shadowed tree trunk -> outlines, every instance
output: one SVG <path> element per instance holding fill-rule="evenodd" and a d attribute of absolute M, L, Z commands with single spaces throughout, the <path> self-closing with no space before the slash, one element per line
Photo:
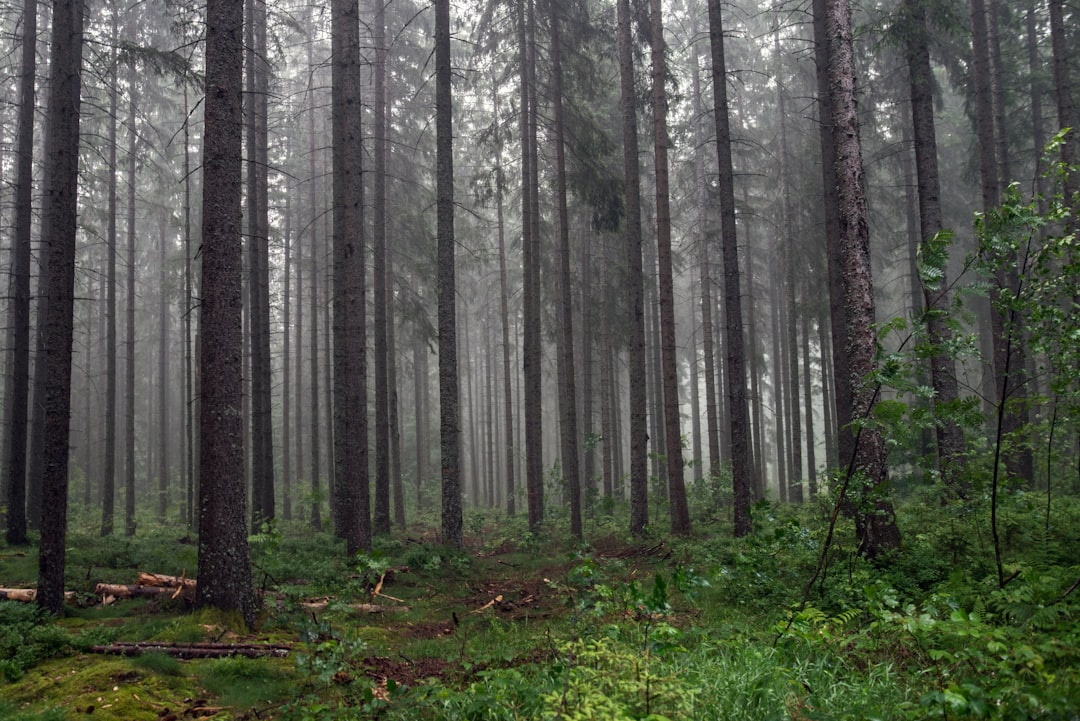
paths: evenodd
<path fill-rule="evenodd" d="M 557 220 L 560 296 L 559 308 L 560 326 L 559 398 L 562 469 L 569 498 L 571 536 L 578 539 L 582 537 L 581 484 L 578 456 L 578 436 L 573 327 L 573 312 L 566 176 L 562 56 L 559 13 L 563 10 L 557 0 L 549 0 L 551 43 L 553 114 L 555 140 Z"/>
<path fill-rule="evenodd" d="M 719 0 L 708 0 L 713 87 L 714 119 L 716 127 L 721 214 L 722 251 L 724 275 L 725 338 L 726 356 L 725 381 L 730 416 L 729 431 L 733 478 L 734 533 L 737 537 L 747 535 L 752 529 L 749 515 L 751 490 L 756 484 L 756 472 L 752 463 L 749 439 L 750 423 L 747 399 L 740 277 L 737 242 L 733 171 L 721 9 Z"/>
<path fill-rule="evenodd" d="M 445 544 L 459 549 L 463 543 L 462 498 L 460 449 L 461 445 L 458 366 L 457 362 L 454 227 L 454 188 L 450 38 L 450 0 L 435 0 L 435 38 L 436 176 L 438 267 L 438 324 L 442 509 L 442 539 Z"/>
<path fill-rule="evenodd" d="M 55 0 L 53 7 L 48 111 L 45 128 L 45 173 L 43 182 L 42 241 L 48 252 L 48 297 L 45 331 L 46 344 L 43 370 L 48 381 L 44 400 L 44 472 L 42 480 L 42 508 L 49 511 L 42 515 L 38 567 L 37 604 L 52 614 L 62 614 L 64 604 L 64 579 L 67 521 L 70 412 L 79 153 L 80 107 L 84 7 L 81 0 Z"/>
<path fill-rule="evenodd" d="M 8 377 L 9 383 L 5 394 L 4 485 L 7 492 L 6 539 L 9 545 L 21 545 L 27 542 L 26 484 L 28 412 L 30 376 L 30 275 L 31 270 L 34 125 L 36 69 L 37 0 L 25 0 L 23 14 L 19 79 L 19 97 L 15 191 L 15 230 L 12 263 L 10 317 L 12 350 L 9 359 Z"/>
<path fill-rule="evenodd" d="M 911 24 L 906 34 L 912 120 L 919 207 L 920 244 L 925 248 L 943 228 L 933 101 L 932 70 L 930 60 L 928 31 L 925 6 L 917 0 L 905 0 L 903 7 Z M 963 493 L 958 483 L 963 464 L 964 439 L 962 430 L 950 413 L 950 406 L 956 405 L 959 395 L 955 363 L 946 348 L 953 336 L 945 320 L 950 304 L 946 271 L 944 265 L 934 283 L 923 283 L 928 340 L 931 346 L 930 365 L 931 383 L 935 393 L 932 401 L 936 416 L 937 464 L 942 482 L 953 493 Z"/>
<path fill-rule="evenodd" d="M 627 261 L 627 300 L 630 316 L 628 345 L 630 437 L 630 530 L 633 535 L 642 535 L 648 522 L 648 448 L 645 346 L 644 299 L 644 273 L 642 257 L 642 244 L 640 183 L 631 19 L 629 0 L 618 0 L 617 7 L 619 65 L 626 217 L 625 226 Z"/>
<path fill-rule="evenodd" d="M 659 290 L 664 416 L 668 485 L 672 533 L 689 534 L 691 526 L 685 489 L 680 412 L 674 300 L 670 197 L 668 174 L 668 145 L 665 43 L 663 37 L 663 15 L 660 0 L 650 0 L 653 132 L 656 185 L 657 234 L 659 276 Z"/>
<path fill-rule="evenodd" d="M 136 94 L 133 90 L 129 92 L 128 115 L 128 129 L 129 137 L 127 171 L 128 181 L 126 220 L 128 267 L 126 278 L 125 394 L 125 441 L 125 535 L 131 537 L 136 533 L 135 510 L 135 424 L 135 362 L 136 250 L 136 218 L 135 209 L 138 138 L 135 125 Z"/>
<path fill-rule="evenodd" d="M 365 262 L 364 258 L 361 102 L 361 67 L 359 53 L 359 12 L 357 0 L 332 0 L 332 92 L 334 260 L 334 370 L 335 526 L 337 535 L 345 539 L 348 556 L 371 548 L 371 534 L 366 383 Z"/>
<path fill-rule="evenodd" d="M 248 542 L 241 410 L 242 376 L 242 339 L 241 304 L 242 245 L 240 224 L 241 196 L 242 50 L 243 0 L 208 0 L 206 14 L 206 65 L 204 113 L 202 267 L 200 316 L 201 340 L 200 350 L 201 390 L 200 427 L 199 552 L 196 604 L 240 613 L 249 627 L 254 625 L 258 605 L 252 585 Z"/>
<path fill-rule="evenodd" d="M 373 252 L 374 375 L 375 389 L 375 462 L 373 531 L 377 534 L 388 534 L 391 529 L 390 506 L 390 392 L 388 376 L 388 343 L 387 332 L 389 309 L 386 227 L 386 98 L 385 83 L 386 61 L 385 34 L 385 0 L 374 0 L 374 21 L 373 28 L 375 51 L 373 101 L 374 105 Z"/>

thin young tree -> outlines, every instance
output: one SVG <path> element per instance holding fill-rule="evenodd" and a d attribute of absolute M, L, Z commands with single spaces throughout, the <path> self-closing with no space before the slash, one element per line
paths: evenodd
<path fill-rule="evenodd" d="M 241 212 L 241 148 L 243 69 L 243 0 L 208 0 L 206 11 L 206 56 L 203 146 L 203 191 L 200 374 L 200 421 L 199 548 L 196 604 L 240 613 L 249 628 L 255 624 L 257 602 L 252 583 L 247 531 L 247 519 L 241 414 L 242 370 L 241 275 L 242 271 Z"/>
<path fill-rule="evenodd" d="M 50 512 L 42 514 L 38 569 L 37 604 L 52 614 L 62 614 L 64 603 L 64 572 L 66 553 L 72 355 L 79 156 L 81 83 L 84 6 L 82 0 L 54 0 L 52 12 L 52 33 L 50 45 L 49 100 L 44 139 L 45 174 L 43 182 L 42 241 L 48 252 L 48 298 L 45 322 L 45 352 L 43 368 L 48 387 L 44 396 L 44 427 L 42 503 Z"/>

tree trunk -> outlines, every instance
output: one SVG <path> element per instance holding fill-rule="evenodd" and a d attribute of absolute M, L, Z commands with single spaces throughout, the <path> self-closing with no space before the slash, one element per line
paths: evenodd
<path fill-rule="evenodd" d="M 461 445 L 458 366 L 457 359 L 454 223 L 454 171 L 453 160 L 450 13 L 449 0 L 436 0 L 435 13 L 436 201 L 437 205 L 438 285 L 438 325 L 442 510 L 442 541 L 457 549 L 463 546 L 462 498 L 460 449 Z"/>
<path fill-rule="evenodd" d="M 388 377 L 388 349 L 387 330 L 389 310 L 386 227 L 386 97 L 385 84 L 386 62 L 385 31 L 385 0 L 374 0 L 374 103 L 373 256 L 374 372 L 375 392 L 375 462 L 373 531 L 377 534 L 389 534 L 391 529 L 390 508 L 390 393 Z"/>
<path fill-rule="evenodd" d="M 42 514 L 37 604 L 50 613 L 62 614 L 64 605 L 64 575 L 67 523 L 69 439 L 78 182 L 80 102 L 84 8 L 81 0 L 55 0 L 53 8 L 48 112 L 46 118 L 44 156 L 46 163 L 43 183 L 42 240 L 48 251 L 48 305 L 45 319 L 46 337 L 45 371 L 47 388 L 44 398 L 44 474 L 42 480 L 42 508 L 49 512 Z"/>
<path fill-rule="evenodd" d="M 749 513 L 751 490 L 756 484 L 756 472 L 751 461 L 749 439 L 750 423 L 747 400 L 740 276 L 734 195 L 734 177 L 732 160 L 721 8 L 719 0 L 708 0 L 714 105 L 714 120 L 716 127 L 721 213 L 722 250 L 724 278 L 725 337 L 726 357 L 725 378 L 730 418 L 729 429 L 733 478 L 734 533 L 738 538 L 752 531 Z"/>
<path fill-rule="evenodd" d="M 208 0 L 206 14 L 206 65 L 204 115 L 203 199 L 200 368 L 201 372 L 200 436 L 199 545 L 197 604 L 240 613 L 249 627 L 254 625 L 258 605 L 252 585 L 248 546 L 242 427 L 240 414 L 242 389 L 241 256 L 240 210 L 241 206 L 242 40 L 243 4 L 240 0 Z"/>
<path fill-rule="evenodd" d="M 867 492 L 856 494 L 850 485 L 848 490 L 854 498 L 854 513 L 860 553 L 870 559 L 899 548 L 901 539 L 887 491 L 886 447 L 883 435 L 873 424 L 872 414 L 878 391 L 873 379 L 877 339 L 874 327 L 874 299 L 870 268 L 868 214 L 864 187 L 863 168 L 856 103 L 856 83 L 851 10 L 848 0 L 828 0 L 826 22 L 829 44 L 829 84 L 832 106 L 834 162 L 839 200 L 841 254 L 843 269 L 848 368 L 853 396 L 853 419 L 865 422 L 859 429 L 855 443 L 855 455 L 851 468 L 856 477 L 848 480 L 866 483 Z"/>
<path fill-rule="evenodd" d="M 117 51 L 114 47 L 110 54 L 110 77 L 108 131 L 108 154 L 109 176 L 107 193 L 106 288 L 105 328 L 106 375 L 104 434 L 104 466 L 102 472 L 102 519 L 100 532 L 102 536 L 112 535 L 115 521 L 116 465 L 117 340 L 116 313 L 117 266 L 116 262 L 118 238 L 117 229 L 118 202 L 117 197 L 117 138 L 118 96 Z M 114 13 L 111 30 L 113 39 L 119 38 L 116 17 Z"/>
<path fill-rule="evenodd" d="M 135 435 L 135 361 L 136 251 L 136 217 L 135 210 L 138 136 L 135 124 L 136 94 L 133 89 L 129 94 L 128 113 L 128 128 L 129 140 L 127 169 L 128 181 L 126 229 L 127 239 L 128 268 L 126 278 L 125 392 L 125 440 L 125 536 L 130 537 L 136 533 L 135 510 L 136 506 L 135 489 Z"/>
<path fill-rule="evenodd" d="M 630 5 L 628 0 L 617 0 L 619 68 L 625 189 L 627 268 L 627 301 L 630 313 L 628 346 L 630 437 L 630 533 L 641 536 L 648 522 L 648 452 L 644 304 L 644 273 L 642 257 L 642 237 L 637 125 Z"/>
<path fill-rule="evenodd" d="M 334 372 L 335 524 L 337 535 L 345 539 L 348 556 L 371 548 L 371 534 L 366 387 L 366 358 L 365 281 L 361 107 L 361 67 L 359 53 L 359 9 L 357 0 L 332 0 L 332 89 L 334 264 L 334 333 L 333 344 Z"/>
<path fill-rule="evenodd" d="M 674 301 L 674 280 L 672 254 L 670 197 L 668 174 L 668 144 L 665 46 L 663 36 L 663 15 L 660 0 L 650 0 L 653 130 L 656 194 L 660 319 L 665 431 L 668 485 L 672 532 L 676 534 L 689 534 L 691 526 L 685 488 L 681 429 Z"/>
<path fill-rule="evenodd" d="M 247 47 L 247 151 L 250 159 L 247 165 L 248 242 L 248 276 L 251 364 L 251 402 L 252 532 L 260 532 L 262 524 L 275 518 L 274 465 L 272 415 L 272 381 L 270 349 L 268 175 L 268 133 L 267 124 L 270 69 L 266 53 L 266 0 L 248 0 Z"/>
<path fill-rule="evenodd" d="M 168 399 L 170 386 L 168 340 L 170 336 L 169 307 L 167 295 L 168 215 L 161 211 L 158 220 L 159 242 L 159 273 L 158 304 L 159 323 L 158 366 L 158 406 L 157 410 L 158 458 L 158 494 L 157 513 L 159 522 L 164 523 L 168 507 L 169 495 L 169 446 L 170 436 L 168 422 Z"/>
<path fill-rule="evenodd" d="M 30 281 L 32 238 L 33 161 L 36 69 L 37 0 L 25 0 L 20 43 L 19 96 L 15 190 L 15 229 L 12 266 L 10 318 L 12 350 L 9 359 L 8 376 L 10 393 L 5 393 L 5 463 L 4 470 L 7 508 L 6 519 L 6 539 L 9 545 L 21 545 L 27 542 L 26 476 L 28 411 L 30 376 Z"/>
<path fill-rule="evenodd" d="M 520 74 L 520 130 L 522 141 L 522 198 L 523 338 L 524 423 L 525 467 L 529 525 L 533 529 L 543 522 L 542 373 L 540 262 L 539 218 L 535 217 L 539 211 L 535 95 L 535 56 L 533 0 L 520 0 L 517 10 Z"/>
<path fill-rule="evenodd" d="M 825 431 L 837 437 L 837 460 L 841 466 L 848 464 L 854 453 L 854 433 L 851 426 L 852 416 L 852 391 L 846 351 L 847 343 L 840 236 L 839 206 L 836 171 L 833 160 L 835 154 L 832 103 L 828 71 L 831 39 L 826 27 L 826 12 L 827 0 L 813 0 L 813 23 L 817 85 L 819 141 L 821 147 L 824 218 L 829 296 L 832 378 L 834 390 L 835 423 Z"/>
<path fill-rule="evenodd" d="M 567 489 L 570 515 L 570 533 L 576 539 L 582 539 L 581 483 L 578 459 L 578 429 L 573 328 L 573 308 L 571 282 L 571 252 L 569 239 L 563 98 L 563 77 L 559 13 L 563 10 L 558 2 L 553 1 L 549 3 L 550 17 L 553 111 L 554 132 L 555 136 L 557 221 L 559 270 L 559 306 L 560 328 L 559 397 L 562 470 Z"/>
<path fill-rule="evenodd" d="M 496 154 L 496 189 L 500 291 L 500 310 L 502 338 L 503 400 L 504 445 L 505 453 L 504 463 L 506 502 L 506 512 L 509 517 L 516 514 L 515 462 L 514 409 L 512 389 L 512 369 L 510 355 L 510 345 L 509 284 L 507 267 L 504 214 L 504 194 L 505 180 L 501 163 L 501 135 L 498 144 L 499 150 Z M 498 115 L 497 92 L 493 92 L 493 101 Z"/>
<path fill-rule="evenodd" d="M 930 60 L 928 31 L 925 7 L 917 0 L 905 0 L 904 6 L 912 25 L 906 34 L 913 133 L 919 206 L 920 245 L 925 248 L 943 228 L 933 101 L 932 70 Z M 959 482 L 964 460 L 964 444 L 963 431 L 951 414 L 950 408 L 956 405 L 959 395 L 955 363 L 947 349 L 952 337 L 946 316 L 950 305 L 946 269 L 943 265 L 935 283 L 921 286 L 925 303 L 928 340 L 931 348 L 930 362 L 931 384 L 935 393 L 932 402 L 936 418 L 937 466 L 942 482 L 950 492 L 964 494 Z"/>

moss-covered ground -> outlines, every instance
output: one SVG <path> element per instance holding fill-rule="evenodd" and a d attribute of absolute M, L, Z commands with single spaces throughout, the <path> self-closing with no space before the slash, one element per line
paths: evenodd
<path fill-rule="evenodd" d="M 1049 529 L 1038 516 L 1041 503 L 1033 498 L 1002 509 L 1012 528 L 1007 549 L 1016 579 L 998 589 L 986 549 L 964 518 L 919 506 L 909 511 L 905 551 L 887 564 L 870 565 L 853 554 L 849 529 L 839 528 L 823 577 L 804 595 L 819 560 L 827 509 L 757 506 L 753 536 L 733 541 L 723 521 L 703 519 L 693 537 L 630 539 L 609 523 L 592 522 L 587 543 L 571 542 L 552 527 L 534 534 L 521 521 L 487 513 L 470 517 L 466 550 L 447 550 L 422 526 L 378 541 L 373 552 L 346 559 L 342 545 L 295 522 L 251 537 L 253 567 L 264 610 L 254 631 L 214 611 L 193 609 L 185 598 L 120 599 L 105 603 L 93 591 L 97 582 L 133 583 L 139 571 L 193 576 L 195 548 L 184 530 L 158 526 L 134 539 L 98 538 L 91 530 L 71 532 L 67 583 L 76 596 L 62 619 L 43 617 L 32 605 L 0 601 L 0 719 L 282 719 L 769 719 L 1074 718 L 1080 703 L 1080 642 L 1075 555 L 1080 504 L 1062 500 Z M 116 642 L 274 644 L 290 647 L 285 657 L 179 659 L 160 651 L 130 658 L 95 651 Z M 32 548 L 0 547 L 0 586 L 33 586 L 37 571 Z"/>

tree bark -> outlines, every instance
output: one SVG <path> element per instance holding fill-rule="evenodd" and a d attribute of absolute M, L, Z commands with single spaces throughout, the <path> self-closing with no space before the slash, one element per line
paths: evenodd
<path fill-rule="evenodd" d="M 435 0 L 435 35 L 436 181 L 438 268 L 438 325 L 442 510 L 442 541 L 451 547 L 460 548 L 463 544 L 461 469 L 461 441 L 457 352 L 454 227 L 454 171 L 453 160 L 450 13 L 449 0 Z"/>
<path fill-rule="evenodd" d="M 50 613 L 62 614 L 64 605 L 64 576 L 67 524 L 69 440 L 76 238 L 77 218 L 81 81 L 84 7 L 81 0 L 55 0 L 53 5 L 48 114 L 46 118 L 44 156 L 46 160 L 41 230 L 43 245 L 48 248 L 48 300 L 45 327 L 46 348 L 44 368 L 47 384 L 45 397 L 42 497 L 42 533 L 39 548 L 37 604 Z"/>
<path fill-rule="evenodd" d="M 746 391 L 746 379 L 740 280 L 734 194 L 734 177 L 731 153 L 731 136 L 728 106 L 722 18 L 720 0 L 709 0 L 710 41 L 712 65 L 714 120 L 716 127 L 721 214 L 722 251 L 724 274 L 725 341 L 726 353 L 725 381 L 730 418 L 729 429 L 733 478 L 734 534 L 738 537 L 746 535 L 752 530 L 749 516 L 751 491 L 756 485 L 756 472 L 752 464 L 749 440 L 750 423 Z"/>
<path fill-rule="evenodd" d="M 366 387 L 366 337 L 365 280 L 361 108 L 361 67 L 359 53 L 359 9 L 357 0 L 332 0 L 332 90 L 334 262 L 334 386 L 335 510 L 337 535 L 345 539 L 348 556 L 371 548 L 371 534 Z"/>
<path fill-rule="evenodd" d="M 619 66 L 620 70 L 620 103 L 622 127 L 626 219 L 625 224 L 627 263 L 627 300 L 630 316 L 628 345 L 630 437 L 630 532 L 635 535 L 642 535 L 648 523 L 648 452 L 644 304 L 644 273 L 642 257 L 642 236 L 636 105 L 630 7 L 629 0 L 617 0 Z"/>
<path fill-rule="evenodd" d="M 37 18 L 37 0 L 25 0 L 20 45 L 19 94 L 15 189 L 15 230 L 12 262 L 10 319 L 12 348 L 9 358 L 8 376 L 10 384 L 5 395 L 4 484 L 7 493 L 6 538 L 9 545 L 24 545 L 27 541 L 26 478 L 30 372 L 30 278 L 32 248 L 34 119 L 35 107 Z"/>
<path fill-rule="evenodd" d="M 834 162 L 839 200 L 841 253 L 843 272 L 849 382 L 853 393 L 853 420 L 861 422 L 855 441 L 855 455 L 850 469 L 856 474 L 848 482 L 865 483 L 865 492 L 854 493 L 853 511 L 861 554 L 872 559 L 900 547 L 901 538 L 887 490 L 886 447 L 883 435 L 873 424 L 873 407 L 877 398 L 877 387 L 873 380 L 877 339 L 874 329 L 874 296 L 870 270 L 868 213 L 864 188 L 863 167 L 856 103 L 856 81 L 851 10 L 848 0 L 828 0 L 825 25 L 829 39 L 829 84 L 832 106 Z"/>
<path fill-rule="evenodd" d="M 373 265 L 373 279 L 375 422 L 374 534 L 389 534 L 391 529 L 390 506 L 390 393 L 388 375 L 388 348 L 387 331 L 389 310 L 386 225 L 386 95 L 385 84 L 386 62 L 385 31 L 385 0 L 373 0 L 374 8 L 373 28 L 375 51 L 373 101 L 374 106 Z"/>
<path fill-rule="evenodd" d="M 202 273 L 200 315 L 202 339 L 200 350 L 201 390 L 200 425 L 199 554 L 196 604 L 240 613 L 249 628 L 255 624 L 257 602 L 252 585 L 248 543 L 242 429 L 240 413 L 242 388 L 241 257 L 240 209 L 241 205 L 242 42 L 243 0 L 208 0 L 206 12 L 206 66 L 204 111 Z"/>

